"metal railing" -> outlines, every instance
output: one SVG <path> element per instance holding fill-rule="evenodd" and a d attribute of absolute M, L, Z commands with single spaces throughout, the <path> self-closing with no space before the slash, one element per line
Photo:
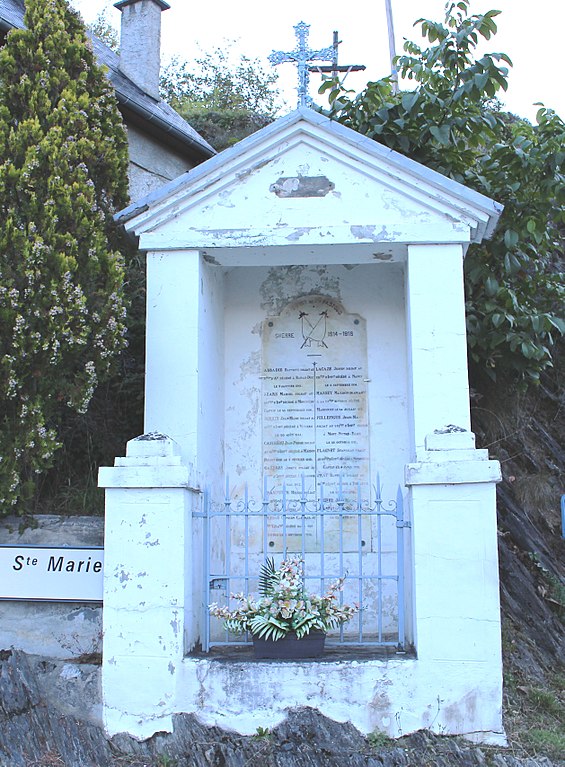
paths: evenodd
<path fill-rule="evenodd" d="M 209 493 L 205 494 L 203 516 L 203 625 L 202 650 L 207 651 L 214 647 L 250 645 L 250 637 L 230 635 L 222 628 L 221 621 L 210 616 L 208 606 L 211 602 L 229 605 L 233 593 L 256 594 L 259 569 L 267 557 L 274 557 L 277 563 L 289 556 L 299 556 L 304 562 L 304 580 L 307 591 L 323 591 L 336 579 L 347 576 L 340 596 L 342 603 L 357 603 L 360 608 L 358 614 L 349 622 L 327 636 L 327 645 L 391 647 L 403 648 L 405 644 L 405 587 L 404 570 L 405 528 L 411 526 L 404 519 L 403 501 L 400 486 L 394 501 L 383 502 L 378 477 L 371 500 L 364 499 L 360 484 L 348 498 L 340 479 L 331 497 L 324 497 L 324 485 L 319 485 L 316 498 L 306 492 L 304 478 L 300 489 L 289 491 L 284 483 L 279 493 L 270 492 L 264 479 L 261 501 L 250 499 L 247 484 L 242 488 L 239 498 L 226 479 L 225 498 L 219 503 L 213 503 Z"/>

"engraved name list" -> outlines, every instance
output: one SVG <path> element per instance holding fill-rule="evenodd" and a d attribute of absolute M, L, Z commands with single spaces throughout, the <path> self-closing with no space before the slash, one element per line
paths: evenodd
<path fill-rule="evenodd" d="M 327 500 L 336 499 L 340 486 L 345 495 L 355 491 L 359 482 L 366 489 L 369 478 L 369 449 L 367 403 L 367 362 L 365 321 L 358 315 L 347 314 L 338 302 L 319 296 L 310 296 L 290 303 L 278 317 L 269 317 L 263 324 L 263 373 L 262 404 L 263 468 L 266 475 L 274 480 L 275 487 L 285 482 L 289 493 L 300 494 L 304 487 L 309 496 L 319 498 L 322 493 Z"/>

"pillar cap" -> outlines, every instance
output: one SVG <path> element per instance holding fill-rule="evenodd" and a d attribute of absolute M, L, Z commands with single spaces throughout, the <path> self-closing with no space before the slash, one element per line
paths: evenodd
<path fill-rule="evenodd" d="M 158 457 L 171 457 L 180 455 L 180 447 L 174 440 L 167 435 L 157 432 L 149 432 L 128 441 L 126 448 L 126 455 L 128 458 L 133 457 L 143 458 Z"/>
<path fill-rule="evenodd" d="M 114 7 L 121 11 L 125 7 L 137 3 L 143 0 L 119 0 L 119 2 L 114 3 Z M 164 0 L 153 0 L 160 8 L 162 11 L 170 9 L 170 5 Z"/>
<path fill-rule="evenodd" d="M 425 437 L 425 447 L 427 451 L 471 450 L 475 448 L 475 437 L 474 433 L 456 425 L 450 424 L 435 430 Z"/>

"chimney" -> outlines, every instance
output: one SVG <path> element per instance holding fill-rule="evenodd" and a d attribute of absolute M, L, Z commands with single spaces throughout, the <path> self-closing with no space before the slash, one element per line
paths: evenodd
<path fill-rule="evenodd" d="M 159 101 L 160 52 L 161 40 L 161 12 L 171 7 L 163 0 L 121 0 L 114 5 L 121 13 L 120 70 L 145 92 Z"/>

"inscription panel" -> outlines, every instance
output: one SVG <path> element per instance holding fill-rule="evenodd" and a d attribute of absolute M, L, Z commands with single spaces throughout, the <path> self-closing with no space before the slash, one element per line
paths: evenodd
<path fill-rule="evenodd" d="M 280 315 L 264 320 L 262 332 L 262 412 L 263 470 L 274 490 L 280 490 L 285 483 L 289 500 L 298 499 L 304 490 L 309 499 L 319 501 L 323 497 L 329 505 L 335 504 L 341 492 L 345 498 L 356 498 L 358 485 L 366 498 L 369 484 L 369 451 L 366 323 L 359 315 L 346 313 L 339 302 L 320 296 L 309 296 L 290 303 Z M 298 516 L 295 523 L 300 529 L 290 531 L 288 521 L 285 535 L 301 539 L 304 533 L 308 551 L 319 551 L 321 534 L 313 518 L 306 518 L 305 523 Z M 325 524 L 332 528 L 324 531 L 324 546 L 335 551 L 336 536 L 341 534 L 358 541 L 357 519 L 344 517 L 344 531 L 338 534 L 338 519 L 330 516 Z M 282 533 L 273 522 L 268 530 L 271 549 L 281 550 Z"/>

